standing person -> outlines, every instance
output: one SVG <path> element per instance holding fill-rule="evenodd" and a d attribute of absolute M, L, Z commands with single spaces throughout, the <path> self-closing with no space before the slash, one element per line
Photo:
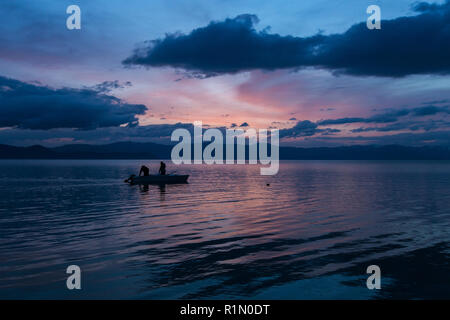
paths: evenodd
<path fill-rule="evenodd" d="M 160 165 L 159 172 L 161 175 L 165 175 L 166 173 L 166 165 L 165 163 L 161 161 Z"/>
<path fill-rule="evenodd" d="M 139 175 L 140 177 L 142 173 L 143 175 L 144 176 L 149 176 L 149 168 L 144 165 L 142 165 L 140 169 Z"/>

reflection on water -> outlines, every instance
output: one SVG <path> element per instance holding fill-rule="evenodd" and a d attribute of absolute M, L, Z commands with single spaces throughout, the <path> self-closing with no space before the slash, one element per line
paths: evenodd
<path fill-rule="evenodd" d="M 166 184 L 157 184 L 156 186 L 158 187 L 159 191 L 160 200 L 163 201 L 165 200 L 166 186 Z M 145 194 L 145 193 L 149 192 L 151 186 L 154 186 L 151 184 L 141 184 L 137 185 L 139 188 L 141 193 Z"/>
<path fill-rule="evenodd" d="M 129 186 L 122 181 L 140 167 L 141 161 L 0 161 L 0 298 L 264 298 L 279 299 L 324 298 L 411 298 L 450 297 L 449 233 L 450 215 L 450 162 L 316 161 L 283 162 L 277 176 L 260 176 L 258 166 L 242 165 L 187 166 L 177 167 L 177 171 L 190 174 L 189 184 Z M 71 264 L 80 265 L 82 272 L 82 291 L 68 291 L 65 286 L 65 268 Z M 372 292 L 366 288 L 366 267 L 371 264 L 380 265 L 382 272 L 382 290 Z M 158 162 L 149 165 L 153 171 L 157 170 Z"/>

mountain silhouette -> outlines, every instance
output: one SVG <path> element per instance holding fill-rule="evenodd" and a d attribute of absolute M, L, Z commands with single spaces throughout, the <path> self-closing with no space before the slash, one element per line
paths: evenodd
<path fill-rule="evenodd" d="M 101 145 L 79 144 L 72 144 L 51 148 L 35 145 L 27 147 L 18 147 L 4 144 L 0 144 L 0 159 L 170 159 L 172 146 L 168 145 L 152 143 L 123 142 Z M 413 147 L 396 145 L 385 145 L 381 146 L 377 145 L 329 147 L 304 148 L 288 147 L 280 147 L 280 159 L 283 160 L 450 160 L 450 148 L 442 146 Z"/>

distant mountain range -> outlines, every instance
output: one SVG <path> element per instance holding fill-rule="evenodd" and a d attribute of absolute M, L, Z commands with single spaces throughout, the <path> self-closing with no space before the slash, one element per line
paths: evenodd
<path fill-rule="evenodd" d="M 104 145 L 72 144 L 53 148 L 49 148 L 38 145 L 26 147 L 19 147 L 0 144 L 0 159 L 170 159 L 170 154 L 173 146 L 153 143 L 119 142 Z M 450 160 L 450 147 L 411 147 L 396 145 L 387 145 L 381 146 L 373 145 L 363 146 L 328 147 L 308 148 L 280 147 L 280 159 L 283 160 Z"/>

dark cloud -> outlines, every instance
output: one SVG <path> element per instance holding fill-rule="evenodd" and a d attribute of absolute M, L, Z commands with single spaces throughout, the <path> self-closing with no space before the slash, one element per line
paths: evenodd
<path fill-rule="evenodd" d="M 430 106 L 427 106 L 416 108 L 412 110 L 412 114 L 415 116 L 423 116 L 434 115 L 439 113 L 443 113 L 450 114 L 450 108 L 447 106 L 443 106 L 437 107 L 439 106 L 428 105 Z"/>
<path fill-rule="evenodd" d="M 344 117 L 346 118 L 331 119 L 323 120 L 316 122 L 320 125 L 336 125 L 352 123 L 364 122 L 368 122 L 368 120 L 367 118 L 355 117 Z"/>
<path fill-rule="evenodd" d="M 246 122 L 242 123 L 239 127 L 247 127 L 250 125 Z"/>
<path fill-rule="evenodd" d="M 318 125 L 315 123 L 308 120 L 304 120 L 302 121 L 298 121 L 297 123 L 294 127 L 285 129 L 280 129 L 279 132 L 279 137 L 282 138 L 302 137 L 307 136 L 312 136 L 316 134 Z"/>
<path fill-rule="evenodd" d="M 439 4 L 423 2 L 417 2 L 413 4 L 412 5 L 411 7 L 414 11 L 419 12 L 428 12 L 439 11 L 441 7 Z"/>
<path fill-rule="evenodd" d="M 446 115 L 450 114 L 450 106 L 438 106 L 430 105 L 407 109 L 392 110 L 384 113 L 371 116 L 366 118 L 362 117 L 349 117 L 343 118 L 322 120 L 314 122 L 308 120 L 298 121 L 294 127 L 280 130 L 280 138 L 310 137 L 319 134 L 323 136 L 332 135 L 342 131 L 335 128 L 320 128 L 324 126 L 349 124 L 353 123 L 378 124 L 383 126 L 369 127 L 361 127 L 350 131 L 354 133 L 358 133 L 375 131 L 379 132 L 400 131 L 404 130 L 413 131 L 423 130 L 428 131 L 450 128 L 450 122 L 443 119 L 434 119 L 426 118 L 423 120 L 420 118 L 442 114 Z"/>
<path fill-rule="evenodd" d="M 143 105 L 129 104 L 113 96 L 103 94 L 102 90 L 65 88 L 57 89 L 18 81 L 0 76 L 0 127 L 16 127 L 24 129 L 42 129 L 65 128 L 88 129 L 126 125 L 134 125 L 137 121 L 136 115 L 144 114 L 147 108 Z"/>
<path fill-rule="evenodd" d="M 321 136 L 313 137 L 306 141 L 299 141 L 296 145 L 313 146 L 335 146 L 340 145 L 363 144 L 395 144 L 411 146 L 437 145 L 450 147 L 450 130 L 439 130 L 433 131 L 410 133 L 412 132 L 405 133 L 389 134 L 378 136 L 345 136 L 341 137 L 329 136 Z"/>
<path fill-rule="evenodd" d="M 330 128 L 327 128 L 323 129 L 318 129 L 317 132 L 320 133 L 322 134 L 320 135 L 333 135 L 333 134 L 341 132 L 341 130 L 337 129 Z"/>
<path fill-rule="evenodd" d="M 101 144 L 125 141 L 144 142 L 153 142 L 165 144 L 171 144 L 170 138 L 174 130 L 179 129 L 187 129 L 193 137 L 194 131 L 194 127 L 192 123 L 176 123 L 174 124 L 154 124 L 142 126 L 138 125 L 114 127 L 105 127 L 93 129 L 79 130 L 67 128 L 44 130 L 36 129 L 32 129 L 11 128 L 0 130 L 0 143 L 4 144 L 21 145 L 31 145 L 35 144 L 52 145 L 60 145 L 70 143 L 82 143 Z M 226 127 L 213 127 L 218 129 L 225 135 Z M 203 128 L 211 127 L 204 123 Z"/>
<path fill-rule="evenodd" d="M 304 120 L 302 121 L 298 121 L 295 126 L 291 128 L 281 129 L 279 131 L 279 138 L 291 138 L 306 137 L 313 136 L 319 133 L 323 135 L 330 135 L 334 133 L 340 132 L 340 130 L 338 129 L 327 128 L 323 129 L 318 128 L 318 124 L 308 120 Z"/>
<path fill-rule="evenodd" d="M 259 21 L 255 15 L 245 14 L 219 22 L 211 22 L 208 26 L 196 29 L 187 35 L 181 34 L 169 34 L 163 39 L 152 40 L 147 42 L 124 61 L 124 65 L 140 65 L 157 67 L 168 66 L 184 69 L 193 72 L 195 76 L 207 76 L 225 73 L 234 73 L 245 70 L 256 69 L 265 69 L 272 70 L 280 68 L 287 68 L 298 67 L 302 57 L 308 57 L 311 46 L 319 44 L 320 36 L 303 39 L 289 36 L 285 37 L 275 34 L 270 34 L 264 31 L 259 32 L 254 29 L 254 25 Z"/>
<path fill-rule="evenodd" d="M 436 106 L 431 105 L 427 106 L 419 107 L 408 109 L 402 109 L 388 112 L 384 113 L 365 118 L 359 117 L 348 117 L 344 118 L 321 120 L 316 123 L 321 126 L 330 125 L 337 125 L 353 123 L 390 123 L 398 121 L 400 117 L 408 116 L 415 117 L 419 117 L 435 115 L 439 113 L 450 114 L 450 108 L 447 106 Z"/>
<path fill-rule="evenodd" d="M 131 81 L 127 81 L 123 83 L 121 83 L 117 80 L 113 81 L 105 81 L 92 87 L 86 87 L 86 89 L 91 89 L 100 93 L 106 93 L 110 92 L 115 89 L 120 89 L 133 86 L 132 85 Z"/>
<path fill-rule="evenodd" d="M 354 25 L 344 33 L 328 36 L 317 49 L 317 65 L 344 73 L 355 75 L 365 75 L 397 77 L 415 74 L 450 74 L 450 62 L 447 58 L 450 54 L 450 31 L 448 27 L 450 22 L 450 2 L 446 1 L 443 5 L 418 4 L 415 8 L 419 15 L 408 17 L 401 17 L 391 20 L 382 20 L 381 25 L 381 30 L 368 30 L 365 22 Z"/>
<path fill-rule="evenodd" d="M 423 102 L 422 104 L 430 105 L 434 105 L 439 104 L 447 103 L 450 101 L 447 99 L 444 99 L 440 100 L 435 100 Z"/>
<path fill-rule="evenodd" d="M 429 105 L 414 108 L 391 111 L 365 118 L 343 118 L 322 120 L 315 123 L 319 126 L 332 125 L 338 125 L 354 123 L 374 124 L 379 126 L 362 127 L 350 130 L 354 133 L 371 132 L 409 131 L 416 131 L 420 130 L 427 131 L 445 129 L 450 128 L 450 122 L 444 119 L 446 117 L 450 114 L 450 106 L 439 106 Z M 439 118 L 435 118 L 438 114 Z"/>
<path fill-rule="evenodd" d="M 427 131 L 445 128 L 450 128 L 450 122 L 439 120 L 430 120 L 428 121 L 411 121 L 399 122 L 379 127 L 363 127 L 351 130 L 351 132 L 355 133 L 366 132 L 371 132 L 375 131 L 378 132 L 401 131 L 407 130 L 410 131 L 415 131 L 422 130 Z"/>
<path fill-rule="evenodd" d="M 170 144 L 170 136 L 175 129 L 182 128 L 187 130 L 193 134 L 193 123 L 177 123 L 175 124 L 158 124 L 142 126 L 97 128 L 92 130 L 76 130 L 67 128 L 46 130 L 36 130 L 12 128 L 0 130 L 0 143 L 16 145 L 27 145 L 40 144 L 52 146 L 62 145 L 70 143 L 79 143 L 102 144 L 124 141 L 145 142 L 152 142 Z M 351 135 L 335 135 L 340 130 L 328 128 L 320 129 L 313 121 L 303 120 L 292 128 L 279 130 L 281 138 L 303 138 L 282 140 L 283 144 L 302 146 L 335 146 L 357 144 L 395 144 L 420 146 L 421 145 L 450 145 L 450 123 L 443 121 L 430 122 L 421 124 L 423 129 L 427 126 L 434 126 L 433 130 L 423 132 L 413 129 L 414 125 L 421 125 L 412 123 L 403 125 L 404 129 L 412 129 L 409 133 L 387 134 L 380 136 L 360 136 L 355 133 L 371 130 L 357 130 Z M 220 126 L 218 129 L 224 132 L 225 128 Z"/>
<path fill-rule="evenodd" d="M 294 121 L 298 120 L 294 117 L 293 117 L 288 120 L 292 121 Z"/>
<path fill-rule="evenodd" d="M 365 22 L 354 25 L 342 34 L 326 35 L 319 34 L 309 37 L 282 36 L 268 33 L 267 29 L 256 31 L 255 24 L 259 21 L 255 15 L 247 14 L 217 22 L 212 22 L 208 25 L 194 30 L 188 34 L 168 34 L 165 38 L 148 41 L 124 61 L 124 65 L 140 65 L 154 67 L 167 66 L 183 69 L 198 77 L 204 77 L 256 69 L 270 70 L 288 68 L 319 67 L 346 74 L 397 77 L 415 74 L 450 74 L 450 68 L 450 10 L 450 0 L 442 4 L 417 3 L 414 7 L 417 15 L 381 21 L 381 30 L 369 30 Z"/>

